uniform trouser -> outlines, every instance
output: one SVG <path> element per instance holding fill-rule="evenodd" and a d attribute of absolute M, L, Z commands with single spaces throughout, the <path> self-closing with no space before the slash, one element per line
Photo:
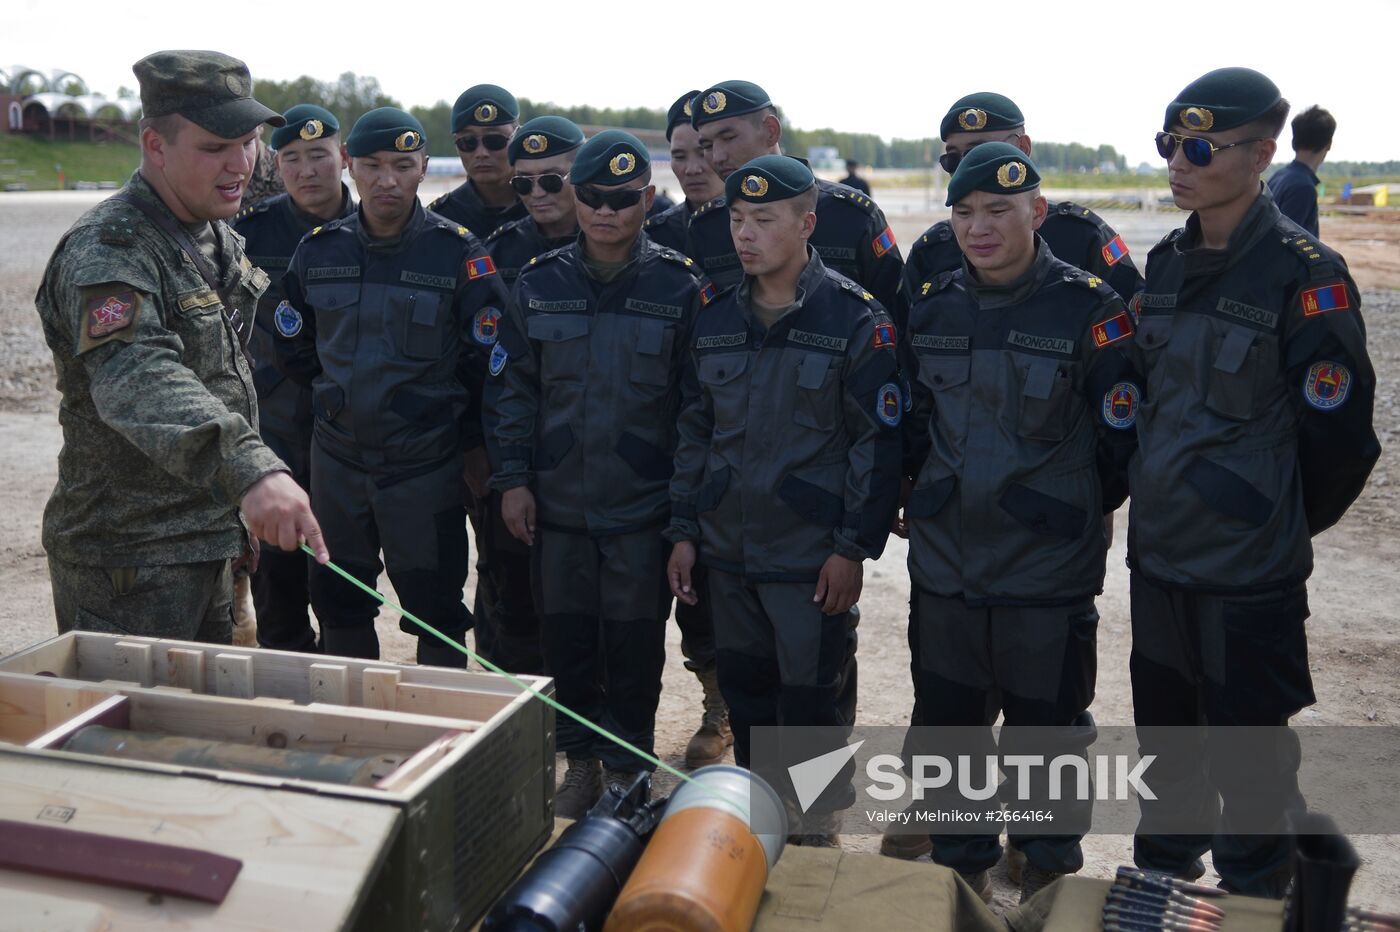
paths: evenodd
<path fill-rule="evenodd" d="M 58 631 L 80 630 L 227 644 L 232 643 L 233 613 L 233 580 L 229 559 L 187 564 L 153 565 L 134 567 L 105 567 L 70 563 L 48 556 Z"/>
<path fill-rule="evenodd" d="M 291 651 L 315 652 L 319 649 L 309 613 L 310 597 L 308 588 L 309 558 L 300 550 L 292 552 L 284 551 L 271 544 L 262 542 L 258 568 L 251 578 L 251 589 L 257 617 L 257 638 L 259 647 Z M 310 475 L 299 475 L 294 478 L 305 490 L 310 488 Z"/>
<path fill-rule="evenodd" d="M 464 506 L 465 489 L 457 456 L 429 472 L 403 478 L 378 476 L 329 456 L 318 443 L 312 442 L 312 503 L 334 562 L 371 588 L 385 567 L 402 607 L 452 639 L 461 643 L 473 620 L 462 599 L 470 558 Z M 380 655 L 374 624 L 379 602 L 325 567 L 315 567 L 309 581 L 311 602 L 322 627 L 323 648 L 327 654 L 375 659 Z M 461 667 L 466 657 L 403 618 L 401 630 L 419 636 L 418 662 Z"/>
<path fill-rule="evenodd" d="M 713 671 L 716 664 L 714 626 L 711 606 L 707 590 L 707 570 L 702 564 L 696 564 L 692 570 L 692 589 L 700 596 L 697 604 L 692 606 L 680 601 L 675 606 L 676 621 L 681 633 L 681 650 L 685 660 L 685 667 L 693 672 Z"/>
<path fill-rule="evenodd" d="M 541 599 L 541 637 L 546 671 L 554 678 L 558 702 L 650 754 L 654 749 L 655 717 L 661 690 L 666 622 L 671 602 L 665 571 L 670 547 L 655 529 L 601 537 L 542 528 L 536 536 L 535 559 Z M 565 716 L 557 720 L 557 749 L 574 758 L 599 758 L 606 768 L 628 772 L 655 769 L 649 763 Z"/>
<path fill-rule="evenodd" d="M 540 627 L 537 594 L 533 588 L 530 549 L 508 531 L 501 515 L 501 494 L 493 491 L 487 500 L 472 502 L 471 515 L 477 548 L 477 577 L 474 636 L 477 654 L 511 672 L 539 674 L 544 670 L 540 644 Z"/>
<path fill-rule="evenodd" d="M 1172 743 L 1177 752 L 1154 761 L 1151 785 L 1158 801 L 1140 800 L 1141 818 L 1135 841 L 1135 862 L 1143 867 L 1185 875 L 1198 857 L 1211 849 L 1215 868 L 1226 885 L 1238 892 L 1277 896 L 1277 879 L 1288 863 L 1290 841 L 1283 833 L 1287 814 L 1306 808 L 1297 783 L 1299 760 L 1296 738 L 1283 728 L 1293 714 L 1315 701 L 1308 665 L 1305 619 L 1310 615 L 1303 583 L 1260 595 L 1223 597 L 1166 587 L 1135 573 L 1130 576 L 1133 644 L 1130 662 L 1135 722 L 1143 755 L 1157 751 L 1150 726 L 1272 726 L 1257 733 L 1231 729 L 1212 735 L 1208 729 L 1200 736 L 1197 753 L 1182 756 L 1176 735 Z M 1197 824 L 1217 824 L 1216 834 L 1165 834 L 1173 822 L 1172 813 L 1186 813 Z M 1232 834 L 1231 824 L 1278 825 L 1279 834 Z M 1261 746 L 1240 754 L 1242 741 L 1260 741 Z"/>
<path fill-rule="evenodd" d="M 718 681 L 730 714 L 736 761 L 742 767 L 752 766 L 751 728 L 773 726 L 823 726 L 849 730 L 854 723 L 855 659 L 852 640 L 854 620 L 850 612 L 827 616 L 813 600 L 815 582 L 758 582 L 711 567 L 708 572 L 708 589 L 714 622 Z M 855 798 L 848 768 L 809 809 L 817 813 L 843 808 Z M 781 792 L 790 792 L 790 788 L 776 787 Z"/>
<path fill-rule="evenodd" d="M 912 599 L 909 632 L 917 707 L 926 730 L 947 726 L 986 726 L 974 761 L 999 752 L 991 729 L 1000 711 L 1004 717 L 1000 754 L 1032 752 L 1051 757 L 1061 753 L 1082 753 L 1092 739 L 1092 722 L 1086 711 L 1094 696 L 1096 676 L 1096 636 L 1099 617 L 1092 599 L 1060 606 L 969 606 L 963 599 L 941 597 L 915 589 Z M 992 867 L 1002 855 L 997 825 L 990 833 L 930 836 L 934 861 L 969 874 Z M 1071 874 L 1082 867 L 1081 833 L 1046 835 L 1012 827 L 1008 835 L 1032 864 L 1049 871 Z M 933 732 L 914 730 L 905 744 L 906 757 L 917 753 L 940 754 Z M 929 792 L 923 805 L 944 809 L 981 809 L 986 807 Z M 1092 801 L 1080 806 L 1057 805 L 1057 812 L 1069 814 L 1074 822 L 1086 825 Z M 1031 782 L 1032 796 L 1044 793 L 1042 767 Z M 1034 726 L 1054 726 L 1038 733 Z"/>

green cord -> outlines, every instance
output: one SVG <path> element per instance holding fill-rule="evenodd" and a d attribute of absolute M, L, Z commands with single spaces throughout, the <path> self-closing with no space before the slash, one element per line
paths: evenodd
<path fill-rule="evenodd" d="M 687 783 L 691 783 L 710 793 L 709 788 L 694 781 L 691 777 L 603 728 L 525 683 L 503 669 L 479 656 L 464 645 L 445 635 L 378 592 L 332 562 L 328 561 L 323 565 L 373 597 L 382 604 L 396 611 L 426 631 L 491 671 L 504 677 L 515 686 L 532 694 L 560 713 L 567 716 L 601 736 Z M 303 542 L 301 549 L 314 558 L 316 553 Z"/>

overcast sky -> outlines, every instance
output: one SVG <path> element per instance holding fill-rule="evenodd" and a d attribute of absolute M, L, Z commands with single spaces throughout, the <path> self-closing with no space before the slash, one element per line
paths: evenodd
<path fill-rule="evenodd" d="M 327 81 L 346 71 L 377 77 L 386 92 L 407 105 L 429 105 L 479 82 L 499 83 L 519 96 L 565 104 L 665 107 L 686 89 L 737 77 L 759 82 L 799 128 L 831 127 L 908 138 L 936 135 L 939 118 L 957 97 L 975 90 L 998 90 L 1018 101 L 1033 139 L 1113 145 L 1133 163 L 1158 160 L 1152 143 L 1166 105 L 1187 82 L 1215 67 L 1240 64 L 1266 72 L 1298 110 L 1317 102 L 1339 120 L 1332 158 L 1376 161 L 1400 158 L 1400 131 L 1396 127 L 1396 39 L 1400 34 L 1400 0 L 1252 3 L 1233 0 L 1181 0 L 1169 3 L 996 0 L 960 4 L 907 1 L 849 2 L 631 3 L 627 0 L 502 2 L 411 0 L 401 3 L 245 2 L 246 24 L 234 18 L 235 3 L 147 1 L 138 5 L 88 0 L 8 0 L 0 42 L 0 68 L 20 63 L 45 72 L 58 66 L 81 74 L 93 90 L 112 96 L 120 85 L 135 86 L 130 63 L 160 48 L 215 48 L 246 60 L 257 79 L 289 80 L 305 73 Z"/>

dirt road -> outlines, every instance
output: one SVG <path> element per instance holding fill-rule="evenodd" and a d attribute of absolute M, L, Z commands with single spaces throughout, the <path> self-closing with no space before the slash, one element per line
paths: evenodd
<path fill-rule="evenodd" d="M 1400 588 L 1400 517 L 1394 449 L 1400 429 L 1396 377 L 1400 366 L 1400 291 L 1368 291 L 1364 297 L 1372 357 L 1380 378 L 1375 425 L 1387 450 L 1362 498 L 1343 522 L 1317 539 L 1317 567 L 1311 587 L 1310 658 L 1319 702 L 1296 719 L 1301 724 L 1400 725 L 1400 637 L 1396 593 Z M 6 610 L 0 624 L 0 656 L 51 635 L 55 627 L 39 530 L 41 511 L 55 478 L 55 459 L 60 443 L 50 357 L 36 324 L 31 298 L 50 250 L 69 223 L 94 199 L 80 194 L 0 195 L 0 471 L 7 479 L 0 489 L 0 590 L 6 594 Z M 862 606 L 860 721 L 871 724 L 905 723 L 912 699 L 905 636 L 908 590 L 904 543 L 892 540 L 884 558 L 867 568 Z M 1128 607 L 1123 542 L 1126 519 L 1121 514 L 1100 611 L 1098 692 L 1092 711 L 1100 724 L 1130 724 Z M 686 740 L 699 719 L 699 687 L 680 664 L 679 637 L 673 625 L 669 635 L 665 687 L 657 725 L 660 754 L 679 765 Z M 1354 901 L 1400 910 L 1400 836 L 1364 836 L 1353 839 L 1366 861 L 1354 887 Z M 1351 261 L 1359 280 L 1390 275 L 1400 240 L 1400 224 L 1323 218 L 1323 241 L 1356 239 L 1382 243 L 1382 258 L 1381 267 Z M 1116 864 L 1131 861 L 1129 838 L 1099 835 L 1086 841 L 1086 875 L 1110 876 Z M 1170 214 L 1137 215 L 1109 216 L 1140 258 L 1170 223 Z M 378 623 L 386 660 L 412 660 L 412 643 L 386 611 Z M 912 210 L 889 217 L 901 242 L 910 243 L 937 215 Z M 844 839 L 852 850 L 874 850 L 879 838 L 864 836 Z M 1016 900 L 1010 886 L 997 875 L 997 900 L 1007 906 Z"/>

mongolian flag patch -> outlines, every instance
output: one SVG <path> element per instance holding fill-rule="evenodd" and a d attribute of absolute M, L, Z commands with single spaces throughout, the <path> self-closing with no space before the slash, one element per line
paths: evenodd
<path fill-rule="evenodd" d="M 1121 236 L 1116 234 L 1113 239 L 1103 246 L 1101 251 L 1104 261 L 1110 266 L 1115 265 L 1128 255 L 1129 251 Z"/>
<path fill-rule="evenodd" d="M 715 286 L 711 282 L 706 282 L 700 290 L 700 298 L 702 307 L 707 305 L 713 301 L 717 293 Z"/>
<path fill-rule="evenodd" d="M 475 258 L 469 259 L 466 264 L 469 281 L 494 274 L 497 271 L 491 256 L 482 256 Z"/>
<path fill-rule="evenodd" d="M 872 247 L 874 252 L 877 257 L 882 257 L 894 249 L 896 245 L 894 236 L 891 228 L 887 226 L 872 242 Z"/>
<path fill-rule="evenodd" d="M 1132 336 L 1134 331 L 1128 312 L 1124 311 L 1109 319 L 1094 325 L 1093 330 L 1093 338 L 1097 347 L 1102 348 L 1110 345 Z"/>
<path fill-rule="evenodd" d="M 1304 315 L 1310 317 L 1332 311 L 1350 309 L 1349 291 L 1343 282 L 1337 283 L 1309 288 L 1303 291 L 1301 298 Z"/>
<path fill-rule="evenodd" d="M 895 330 L 892 323 L 885 322 L 877 324 L 874 329 L 873 346 L 876 349 L 895 346 L 896 341 Z"/>

